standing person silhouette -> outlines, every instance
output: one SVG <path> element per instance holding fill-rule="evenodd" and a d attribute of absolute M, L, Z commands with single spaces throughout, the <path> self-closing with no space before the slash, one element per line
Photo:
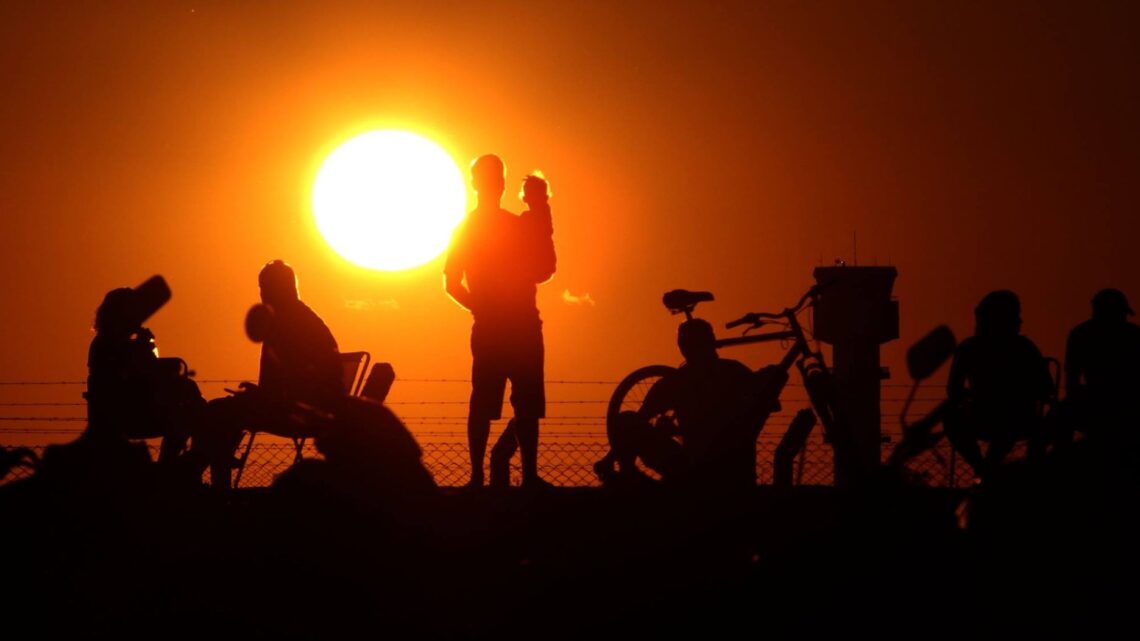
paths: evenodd
<path fill-rule="evenodd" d="M 507 380 L 511 382 L 510 402 L 514 410 L 514 435 L 520 451 L 524 486 L 533 487 L 546 485 L 537 472 L 538 421 L 545 416 L 544 357 L 542 326 L 536 302 L 537 285 L 549 280 L 557 267 L 545 198 L 529 202 L 534 216 L 518 217 L 503 209 L 500 204 L 505 188 L 505 167 L 499 157 L 485 154 L 471 164 L 472 185 L 477 193 L 477 205 L 453 235 L 444 271 L 444 289 L 459 305 L 472 313 L 474 321 L 471 334 L 472 384 L 468 420 L 469 453 L 472 469 L 469 485 L 475 487 L 484 485 L 483 464 L 491 421 L 501 418 L 502 404 Z M 546 187 L 543 181 L 540 188 L 545 197 Z"/>
<path fill-rule="evenodd" d="M 1081 425 L 1090 436 L 1108 437 L 1114 442 L 1121 442 L 1120 437 L 1136 440 L 1136 435 L 1122 432 L 1124 428 L 1134 428 L 1138 415 L 1136 399 L 1140 389 L 1140 327 L 1128 321 L 1133 312 L 1121 290 L 1109 288 L 1100 291 L 1092 298 L 1092 317 L 1073 328 L 1068 337 L 1065 360 L 1066 403 L 1071 405 Z"/>

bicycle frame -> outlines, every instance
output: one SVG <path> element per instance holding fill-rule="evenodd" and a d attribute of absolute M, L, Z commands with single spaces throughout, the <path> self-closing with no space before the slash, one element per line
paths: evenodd
<path fill-rule="evenodd" d="M 813 350 L 797 316 L 821 289 L 817 286 L 809 290 L 797 304 L 778 313 L 753 313 L 727 324 L 727 329 L 746 324 L 753 330 L 772 320 L 786 326 L 782 331 L 773 331 L 716 340 L 714 344 L 717 348 L 777 341 L 792 341 L 791 345 L 777 364 L 765 368 L 756 373 L 780 372 L 783 378 L 762 376 L 757 379 L 758 387 L 745 412 L 756 412 L 757 430 L 761 429 L 784 389 L 788 371 L 795 366 L 803 382 L 812 411 L 800 410 L 785 433 L 774 462 L 777 469 L 787 468 L 790 485 L 791 459 L 800 452 L 817 420 L 823 424 L 824 440 L 835 447 L 837 460 L 847 454 L 839 451 L 848 441 L 836 424 L 843 421 L 836 410 L 834 387 L 822 353 Z M 663 378 L 676 370 L 672 366 L 652 365 L 636 369 L 620 381 L 607 407 L 607 431 L 621 415 L 629 394 L 645 381 Z M 687 320 L 691 320 L 697 303 L 714 300 L 711 293 L 674 290 L 664 295 L 663 304 L 673 314 L 684 313 Z M 608 455 L 594 468 L 600 479 L 613 470 L 614 459 Z M 645 401 L 643 397 L 635 401 L 640 406 Z"/>
<path fill-rule="evenodd" d="M 834 394 L 829 372 L 821 352 L 812 350 L 797 315 L 818 292 L 818 288 L 811 288 L 795 306 L 784 310 L 780 314 L 751 313 L 725 326 L 729 328 L 750 323 L 754 328 L 766 320 L 777 320 L 785 322 L 791 328 L 783 331 L 721 339 L 716 341 L 717 348 L 757 343 L 790 340 L 795 341 L 776 367 L 786 372 L 794 365 L 799 373 L 812 408 L 822 425 L 826 442 L 832 442 L 839 433 L 836 429 L 836 414 L 833 402 Z M 808 433 L 804 433 L 801 438 L 806 439 Z"/>
<path fill-rule="evenodd" d="M 809 404 L 822 425 L 824 442 L 831 444 L 837 460 L 846 460 L 854 445 L 849 430 L 841 429 L 842 416 L 835 402 L 836 390 L 822 352 L 812 350 L 797 316 L 821 289 L 817 286 L 807 291 L 795 306 L 785 309 L 779 314 L 747 314 L 727 324 L 728 328 L 748 324 L 755 327 L 767 320 L 779 320 L 789 326 L 788 330 L 719 340 L 717 346 L 729 347 L 742 344 L 788 340 L 795 341 L 777 366 L 786 373 L 794 364 L 803 382 Z M 804 429 L 790 429 L 784 435 L 779 451 L 791 456 L 795 455 L 804 445 L 811 430 L 811 423 Z"/>

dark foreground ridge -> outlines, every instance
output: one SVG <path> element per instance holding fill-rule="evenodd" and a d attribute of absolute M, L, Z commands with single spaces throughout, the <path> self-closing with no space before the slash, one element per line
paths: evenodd
<path fill-rule="evenodd" d="M 104 482 L 67 490 L 29 482 L 8 485 L 1 494 L 7 555 L 4 603 L 9 626 L 31 625 L 40 637 L 61 634 L 233 638 L 242 636 L 331 637 L 395 634 L 420 637 L 574 638 L 775 631 L 803 633 L 865 630 L 898 637 L 940 631 L 1096 629 L 1128 620 L 1138 564 L 1135 487 L 1100 473 L 1091 460 L 1083 473 L 1010 465 L 1005 476 L 970 496 L 969 530 L 960 528 L 963 491 L 883 488 L 858 495 L 831 488 L 759 488 L 733 508 L 663 486 L 632 489 L 454 490 L 407 500 L 376 501 L 335 487 L 284 477 L 267 490 L 242 490 L 225 497 L 203 490 L 173 495 L 159 483 L 110 489 Z M 1072 456 L 1092 455 L 1077 447 Z"/>

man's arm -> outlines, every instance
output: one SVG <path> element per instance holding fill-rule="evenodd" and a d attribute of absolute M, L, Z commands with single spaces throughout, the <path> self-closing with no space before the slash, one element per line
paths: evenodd
<path fill-rule="evenodd" d="M 522 250 L 522 255 L 527 259 L 530 275 L 536 284 L 541 284 L 551 280 L 556 270 L 556 255 L 552 236 L 553 232 L 551 214 L 549 205 L 545 203 L 536 203 L 521 215 L 521 221 L 525 230 L 525 246 Z"/>
<path fill-rule="evenodd" d="M 1034 361 L 1037 365 L 1035 368 L 1035 374 L 1034 391 L 1040 401 L 1048 401 L 1055 396 L 1055 391 L 1054 382 L 1049 367 L 1048 362 L 1035 345 L 1031 342 Z"/>
<path fill-rule="evenodd" d="M 641 406 L 637 412 L 639 420 L 647 423 L 652 418 L 673 409 L 676 401 L 677 389 L 677 374 L 675 372 L 656 381 L 649 389 Z"/>
<path fill-rule="evenodd" d="M 947 396 L 955 403 L 959 403 L 965 399 L 967 393 L 966 388 L 966 362 L 968 358 L 969 345 L 966 344 L 969 339 L 960 344 L 953 357 L 947 381 Z"/>
<path fill-rule="evenodd" d="M 449 252 L 444 266 L 443 283 L 445 292 L 461 307 L 470 312 L 472 308 L 470 291 L 463 283 L 463 279 L 465 270 L 464 225 L 460 225 L 453 235 L 449 247 Z"/>
<path fill-rule="evenodd" d="M 468 311 L 471 311 L 470 292 L 462 283 L 462 274 L 450 274 L 446 271 L 443 276 L 444 282 L 444 288 L 446 292 L 459 306 Z"/>

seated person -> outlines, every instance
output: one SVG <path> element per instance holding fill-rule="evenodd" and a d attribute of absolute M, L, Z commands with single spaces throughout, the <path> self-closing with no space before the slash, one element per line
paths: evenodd
<path fill-rule="evenodd" d="M 1090 436 L 1103 437 L 1114 443 L 1135 442 L 1137 436 L 1134 431 L 1140 417 L 1135 401 L 1140 395 L 1140 328 L 1127 319 L 1133 313 L 1124 294 L 1119 289 L 1103 289 L 1092 298 L 1092 318 L 1073 328 L 1068 337 L 1065 359 L 1066 416 Z"/>
<path fill-rule="evenodd" d="M 1015 293 L 1003 290 L 987 294 L 975 309 L 976 325 L 975 335 L 962 341 L 955 351 L 948 380 L 948 395 L 954 408 L 945 419 L 946 434 L 951 443 L 982 479 L 1000 465 L 1018 439 L 1031 439 L 1031 454 L 1043 453 L 1043 406 L 1053 396 L 1053 386 L 1046 362 L 1033 342 L 1021 334 L 1020 303 Z M 988 441 L 989 447 L 984 457 L 978 441 Z"/>
<path fill-rule="evenodd" d="M 687 482 L 742 488 L 756 485 L 756 439 L 769 413 L 779 410 L 778 396 L 788 377 L 779 367 L 754 372 L 738 361 L 719 357 L 712 328 L 705 320 L 692 319 L 679 326 L 678 344 L 686 361 L 675 373 L 658 381 L 649 392 L 640 410 L 623 414 L 610 433 L 611 452 L 594 466 L 603 483 L 624 476 L 636 476 L 635 458 L 640 457 L 643 463 L 667 479 L 681 479 Z M 650 424 L 652 418 L 666 415 L 671 410 L 676 421 L 663 420 Z M 673 439 L 674 435 L 681 437 L 679 444 Z"/>
<path fill-rule="evenodd" d="M 119 288 L 108 293 L 96 312 L 95 325 L 96 334 L 90 345 L 88 363 L 89 372 L 86 396 L 88 404 L 88 431 L 94 435 L 136 439 L 162 437 L 159 462 L 164 464 L 174 460 L 185 448 L 188 440 L 201 424 L 205 403 L 195 382 L 187 376 L 184 362 L 179 359 L 159 359 L 153 333 L 140 324 L 145 320 L 141 312 L 147 306 L 139 291 L 131 288 Z"/>
<path fill-rule="evenodd" d="M 241 429 L 250 428 L 284 436 L 302 436 L 305 432 L 304 420 L 297 411 L 301 407 L 331 412 L 345 395 L 342 366 L 336 341 L 322 319 L 299 298 L 296 276 L 292 268 L 283 261 L 276 260 L 267 264 L 258 275 L 262 305 L 255 307 L 247 319 L 247 331 L 253 339 L 262 342 L 258 385 L 242 383 L 242 392 L 210 402 L 212 421 L 224 426 L 217 435 L 220 440 L 212 445 L 216 453 L 227 452 L 227 458 L 239 444 Z M 218 478 L 229 478 L 228 470 L 218 469 Z M 219 459 L 229 465 L 233 461 Z"/>

